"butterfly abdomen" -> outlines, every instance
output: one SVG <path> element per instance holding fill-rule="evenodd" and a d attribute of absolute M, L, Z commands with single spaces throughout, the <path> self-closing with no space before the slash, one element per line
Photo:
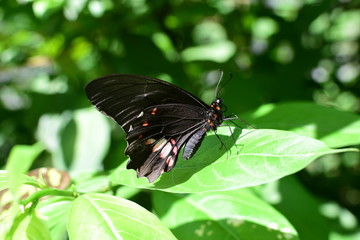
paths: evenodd
<path fill-rule="evenodd" d="M 192 135 L 186 143 L 184 149 L 183 154 L 183 158 L 187 160 L 188 159 L 189 159 L 196 153 L 202 142 L 206 134 L 207 130 L 205 129 L 200 129 L 193 135 Z"/>

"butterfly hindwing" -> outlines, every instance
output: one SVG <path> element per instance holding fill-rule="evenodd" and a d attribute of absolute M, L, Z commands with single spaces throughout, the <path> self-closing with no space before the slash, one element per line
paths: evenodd
<path fill-rule="evenodd" d="M 170 171 L 174 166 L 178 157 L 179 150 L 194 132 L 205 123 L 203 121 L 202 109 L 191 105 L 171 104 L 163 104 L 150 107 L 142 111 L 132 123 L 126 139 L 129 144 L 125 152 L 131 159 L 127 167 L 137 170 L 138 177 L 147 177 L 151 182 L 157 178 L 161 173 Z M 187 126 L 185 129 L 183 126 Z"/>
<path fill-rule="evenodd" d="M 143 142 L 142 146 L 138 145 L 134 148 L 130 143 L 125 152 L 125 153 L 130 156 L 130 160 L 127 165 L 127 169 L 135 169 L 138 177 L 147 177 L 150 183 L 156 180 L 162 173 L 171 171 L 177 162 L 178 156 L 180 150 L 182 146 L 192 133 L 190 131 L 188 134 L 171 137 L 163 137 L 159 139 L 149 138 Z"/>

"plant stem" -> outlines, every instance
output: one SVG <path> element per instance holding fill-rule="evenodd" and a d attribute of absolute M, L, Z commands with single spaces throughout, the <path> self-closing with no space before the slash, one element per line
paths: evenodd
<path fill-rule="evenodd" d="M 27 198 L 19 202 L 23 205 L 26 206 L 28 203 L 37 201 L 41 198 L 45 196 L 51 195 L 60 196 L 65 196 L 74 197 L 74 198 L 78 197 L 79 193 L 71 191 L 60 190 L 51 188 L 47 188 L 49 189 L 43 189 L 38 191 L 31 195 Z"/>

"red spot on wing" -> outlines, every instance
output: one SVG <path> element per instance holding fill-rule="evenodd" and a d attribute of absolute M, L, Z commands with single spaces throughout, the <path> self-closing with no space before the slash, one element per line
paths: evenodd
<path fill-rule="evenodd" d="M 172 150 L 175 156 L 176 154 L 177 156 L 178 151 L 178 147 L 176 146 L 174 146 L 173 150 Z"/>
<path fill-rule="evenodd" d="M 153 108 L 155 109 L 152 109 L 151 115 L 155 115 L 157 111 L 157 108 Z"/>

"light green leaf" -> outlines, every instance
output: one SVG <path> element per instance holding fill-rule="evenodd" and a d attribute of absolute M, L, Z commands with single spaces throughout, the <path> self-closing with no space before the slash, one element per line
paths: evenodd
<path fill-rule="evenodd" d="M 243 130 L 237 141 L 237 146 L 233 146 L 227 153 L 225 147 L 220 150 L 221 144 L 215 135 L 210 134 L 205 139 L 198 151 L 192 159 L 186 161 L 179 158 L 176 166 L 171 172 L 163 174 L 159 180 L 150 185 L 145 178 L 137 179 L 133 170 L 126 170 L 125 163 L 118 167 L 112 174 L 110 178 L 114 184 L 121 184 L 135 187 L 155 189 L 172 192 L 182 192 L 186 193 L 195 192 L 222 191 L 257 185 L 276 180 L 284 176 L 297 172 L 322 155 L 353 150 L 357 149 L 341 149 L 339 150 L 331 149 L 321 142 L 317 140 L 299 135 L 291 132 L 275 130 Z M 224 144 L 229 148 L 234 141 L 229 133 L 229 127 L 224 127 L 219 129 L 218 133 Z M 239 136 L 239 129 L 235 129 L 233 137 Z"/>
<path fill-rule="evenodd" d="M 159 215 L 161 219 L 173 232 L 178 239 L 203 239 L 212 240 L 225 239 L 229 240 L 248 239 L 298 239 L 296 231 L 286 218 L 265 202 L 254 195 L 248 189 L 239 189 L 225 192 L 218 192 L 197 194 L 183 195 L 160 192 L 153 192 L 153 199 L 155 211 Z"/>
<path fill-rule="evenodd" d="M 108 151 L 110 144 L 110 127 L 105 117 L 100 114 L 93 108 L 88 108 L 70 112 L 65 112 L 61 115 L 46 115 L 42 116 L 39 122 L 37 133 L 40 140 L 45 144 L 47 148 L 53 155 L 55 167 L 59 169 L 70 169 L 74 173 L 100 170 L 103 159 Z"/>
<path fill-rule="evenodd" d="M 8 184 L 7 171 L 4 170 L 0 170 L 0 191 L 4 190 L 4 189 L 8 188 Z"/>
<path fill-rule="evenodd" d="M 78 110 L 74 112 L 74 119 L 76 124 L 77 130 L 77 138 L 75 143 L 75 147 L 74 158 L 71 167 L 72 171 L 79 172 L 87 170 L 99 170 L 102 162 L 105 155 L 108 151 L 110 144 L 110 129 L 109 124 L 104 116 L 100 115 L 93 107 L 88 109 Z"/>
<path fill-rule="evenodd" d="M 286 130 L 292 131 L 302 135 L 318 139 L 322 141 L 332 148 L 337 148 L 360 144 L 360 116 L 355 114 L 317 105 L 313 103 L 305 102 L 292 102 L 294 103 L 272 104 L 264 105 L 254 112 L 246 114 L 242 114 L 242 118 L 259 128 L 268 128 Z"/>
<path fill-rule="evenodd" d="M 12 231 L 7 235 L 8 239 L 34 240 L 47 240 L 51 239 L 49 230 L 47 226 L 45 221 L 35 214 L 35 212 L 26 211 L 26 212 L 18 216 L 17 217 L 13 223 L 12 227 Z"/>
<path fill-rule="evenodd" d="M 19 201 L 14 201 L 14 197 L 8 190 L 4 190 L 0 192 L 0 220 L 1 218 L 0 227 L 0 236 L 7 236 L 8 233 L 12 227 L 13 227 L 15 218 L 19 215 L 20 211 L 20 206 L 18 202 Z M 0 238 L 3 239 L 5 238 Z"/>
<path fill-rule="evenodd" d="M 13 147 L 10 153 L 6 166 L 9 188 L 13 195 L 17 197 L 17 192 L 23 180 L 23 176 L 29 169 L 31 165 L 38 155 L 42 152 L 44 148 L 39 142 L 31 146 L 23 145 L 17 145 Z"/>
<path fill-rule="evenodd" d="M 236 47 L 234 43 L 229 41 L 221 41 L 219 42 L 203 45 L 192 47 L 190 47 L 186 49 L 181 53 L 182 57 L 185 62 L 198 61 L 211 61 L 218 62 L 222 63 L 228 61 L 236 52 Z"/>
<path fill-rule="evenodd" d="M 30 185 L 35 187 L 40 188 L 42 187 L 42 183 L 40 182 L 36 179 L 27 175 L 22 175 L 21 178 L 21 183 L 24 184 Z M 0 191 L 2 191 L 4 189 L 9 188 L 7 175 L 7 171 L 5 170 L 0 170 Z"/>
<path fill-rule="evenodd" d="M 38 211 L 44 216 L 46 216 L 47 221 L 47 225 L 49 226 L 51 236 L 51 240 L 63 240 L 65 235 L 67 237 L 67 223 L 70 210 L 73 200 L 72 198 L 60 197 L 51 197 L 39 202 L 37 206 Z"/>
<path fill-rule="evenodd" d="M 87 192 L 85 193 L 94 192 L 103 192 L 109 190 L 109 180 L 107 175 L 93 176 L 95 175 L 90 175 L 86 176 L 82 177 L 84 178 L 79 177 L 74 181 L 76 181 L 76 185 L 75 185 L 78 192 Z"/>
<path fill-rule="evenodd" d="M 172 234 L 160 221 L 156 216 L 137 204 L 128 200 L 104 194 L 92 194 L 94 193 L 84 195 L 76 199 L 71 207 L 68 225 L 68 230 L 70 239 L 82 240 L 95 239 L 100 239 L 104 240 L 111 239 L 151 239 L 155 240 L 176 239 Z"/>

